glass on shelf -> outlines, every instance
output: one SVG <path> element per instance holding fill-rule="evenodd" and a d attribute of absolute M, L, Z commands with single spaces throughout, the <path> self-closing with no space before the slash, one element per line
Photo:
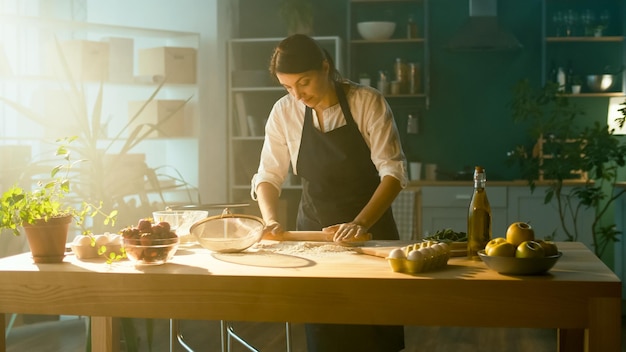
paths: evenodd
<path fill-rule="evenodd" d="M 599 20 L 596 32 L 596 33 L 593 34 L 597 36 L 602 36 L 605 30 L 609 27 L 610 21 L 610 14 L 608 10 L 604 10 L 600 13 Z"/>
<path fill-rule="evenodd" d="M 580 19 L 581 24 L 583 28 L 583 32 L 585 36 L 593 36 L 594 34 L 595 28 L 595 21 L 596 21 L 594 12 L 590 9 L 586 9 L 581 12 Z"/>
<path fill-rule="evenodd" d="M 577 32 L 576 28 L 578 24 L 579 20 L 579 16 L 577 12 L 573 9 L 569 9 L 564 12 L 563 16 L 564 28 L 565 36 L 571 37 L 572 36 L 576 36 Z"/>
<path fill-rule="evenodd" d="M 559 37 L 563 35 L 563 23 L 564 25 L 563 12 L 561 11 L 555 11 L 552 16 L 552 20 L 556 37 Z"/>

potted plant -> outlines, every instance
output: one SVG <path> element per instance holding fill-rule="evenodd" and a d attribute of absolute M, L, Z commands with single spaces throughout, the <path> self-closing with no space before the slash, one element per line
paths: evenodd
<path fill-rule="evenodd" d="M 104 224 L 113 226 L 118 211 L 114 210 L 107 214 L 102 211 L 102 204 L 96 205 L 86 202 L 76 206 L 64 201 L 71 190 L 72 167 L 81 160 L 73 161 L 68 146 L 76 137 L 60 139 L 56 155 L 62 157 L 66 163 L 54 166 L 50 174 L 50 180 L 39 180 L 33 189 L 26 189 L 16 184 L 3 193 L 0 199 L 0 230 L 9 229 L 16 235 L 21 235 L 20 229 L 23 228 L 35 263 L 58 263 L 63 261 L 70 223 L 74 220 L 78 226 L 84 227 L 86 219 L 100 215 L 104 217 Z M 84 233 L 88 235 L 89 231 L 85 229 Z"/>
<path fill-rule="evenodd" d="M 313 33 L 313 6 L 311 0 L 283 0 L 280 5 L 279 9 L 279 13 L 287 25 L 288 34 L 290 35 L 299 33 L 309 35 Z"/>
<path fill-rule="evenodd" d="M 570 102 L 568 98 L 558 91 L 557 83 L 549 83 L 541 89 L 534 90 L 526 79 L 516 84 L 513 101 L 511 105 L 514 121 L 529 123 L 529 134 L 535 141 L 542 140 L 546 143 L 551 158 L 548 162 L 543 162 L 541 155 L 533 151 L 534 146 L 517 146 L 509 153 L 508 162 L 519 165 L 522 177 L 527 180 L 532 192 L 541 174 L 548 186 L 544 200 L 546 204 L 555 202 L 560 218 L 560 222 L 567 241 L 575 241 L 579 239 L 577 227 L 567 225 L 565 220 L 567 216 L 572 216 L 574 225 L 582 209 L 592 209 L 594 213 L 590 231 L 592 238 L 592 245 L 597 256 L 602 258 L 608 246 L 616 242 L 620 233 L 616 228 L 614 217 L 610 213 L 611 205 L 626 192 L 624 188 L 615 188 L 618 181 L 618 169 L 626 165 L 626 148 L 607 126 L 596 122 L 591 126 L 581 126 L 576 123 L 584 114 L 583 110 Z M 568 191 L 563 184 L 579 175 L 588 175 L 578 179 L 577 185 Z M 624 117 L 617 121 L 619 125 L 624 125 Z M 626 107 L 620 111 L 626 115 Z"/>

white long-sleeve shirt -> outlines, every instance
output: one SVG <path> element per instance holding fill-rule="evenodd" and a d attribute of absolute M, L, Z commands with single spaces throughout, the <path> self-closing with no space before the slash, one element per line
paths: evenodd
<path fill-rule="evenodd" d="M 351 87 L 347 93 L 347 100 L 354 120 L 371 152 L 371 158 L 381 178 L 387 175 L 393 176 L 401 182 L 402 188 L 406 187 L 407 181 L 406 162 L 392 112 L 384 97 L 374 88 L 363 86 L 350 82 Z M 294 174 L 298 174 L 297 163 L 305 114 L 306 105 L 288 94 L 284 96 L 275 103 L 270 113 L 265 129 L 265 137 L 258 170 L 252 179 L 251 190 L 252 199 L 256 199 L 255 192 L 258 184 L 264 182 L 270 183 L 280 191 L 288 172 L 290 162 Z M 324 110 L 323 122 L 323 131 L 328 132 L 345 125 L 346 121 L 338 103 Z M 312 110 L 314 126 L 319 130 L 319 122 L 315 111 Z"/>

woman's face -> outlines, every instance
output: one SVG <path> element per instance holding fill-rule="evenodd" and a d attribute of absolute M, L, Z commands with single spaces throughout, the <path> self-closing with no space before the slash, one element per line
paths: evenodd
<path fill-rule="evenodd" d="M 287 90 L 289 94 L 309 107 L 313 108 L 320 107 L 327 107 L 323 105 L 328 101 L 329 92 L 332 92 L 330 82 L 328 78 L 328 65 L 326 62 L 320 70 L 313 70 L 295 74 L 277 73 L 276 76 L 283 87 Z"/>

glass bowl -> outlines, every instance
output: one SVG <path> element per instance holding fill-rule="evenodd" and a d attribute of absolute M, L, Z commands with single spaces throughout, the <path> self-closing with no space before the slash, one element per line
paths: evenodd
<path fill-rule="evenodd" d="M 226 214 L 209 217 L 194 224 L 189 231 L 197 238 L 200 245 L 205 248 L 215 252 L 227 253 L 232 252 L 239 252 L 248 248 L 261 239 L 263 233 L 264 223 L 262 219 L 256 216 L 237 214 Z"/>
<path fill-rule="evenodd" d="M 138 238 L 123 238 L 123 244 L 127 257 L 136 264 L 147 265 L 159 265 L 168 262 L 174 255 L 179 245 L 179 237 L 155 239 L 144 237 Z"/>
<path fill-rule="evenodd" d="M 166 211 L 157 211 L 153 212 L 153 222 L 158 223 L 163 221 L 169 223 L 171 230 L 177 234 L 180 240 L 180 245 L 184 246 L 187 245 L 193 245 L 198 243 L 197 238 L 190 233 L 190 229 L 193 224 L 208 217 L 209 212 L 205 210 L 168 210 Z"/>

